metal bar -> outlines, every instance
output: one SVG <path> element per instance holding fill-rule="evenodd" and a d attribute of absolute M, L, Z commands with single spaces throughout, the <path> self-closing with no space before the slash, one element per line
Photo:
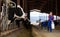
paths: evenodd
<path fill-rule="evenodd" d="M 7 1 L 3 0 L 3 12 L 4 16 L 3 14 L 2 25 L 2 29 L 4 32 L 6 25 L 5 21 L 6 9 L 6 2 Z"/>
<path fill-rule="evenodd" d="M 3 14 L 2 25 L 3 31 L 7 30 L 8 25 L 7 27 L 7 22 L 8 18 L 7 20 L 8 14 L 7 15 L 8 8 L 7 10 L 8 7 L 7 0 L 3 0 L 3 12 L 4 16 Z"/>

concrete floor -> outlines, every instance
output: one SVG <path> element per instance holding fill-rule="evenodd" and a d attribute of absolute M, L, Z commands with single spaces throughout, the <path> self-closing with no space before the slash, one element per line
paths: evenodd
<path fill-rule="evenodd" d="M 39 30 L 33 27 L 32 29 L 32 33 L 34 37 L 60 37 L 60 30 L 53 30 L 53 32 L 49 32 L 46 30 Z"/>
<path fill-rule="evenodd" d="M 23 27 L 20 28 L 20 29 L 13 32 L 5 36 L 2 37 L 32 37 L 31 34 L 32 36 L 31 31 L 28 30 Z"/>
<path fill-rule="evenodd" d="M 55 37 L 60 37 L 60 31 L 58 30 L 54 30 L 53 32 L 49 32 L 45 30 L 39 30 L 34 27 L 32 27 L 32 34 L 31 34 L 29 30 L 27 30 L 24 28 L 18 30 L 6 36 L 3 37 L 32 37 L 31 35 L 33 35 L 33 37 Z"/>
<path fill-rule="evenodd" d="M 30 36 L 29 32 L 24 30 L 24 29 L 20 30 L 19 30 L 12 33 L 6 36 L 3 37 L 30 37 Z"/>

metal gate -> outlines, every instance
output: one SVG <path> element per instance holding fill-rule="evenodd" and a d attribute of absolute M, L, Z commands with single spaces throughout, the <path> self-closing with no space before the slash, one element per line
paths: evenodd
<path fill-rule="evenodd" d="M 2 18 L 1 27 L 1 31 L 5 31 L 9 29 L 9 25 L 8 22 L 9 22 L 8 17 L 8 10 L 10 2 L 14 4 L 16 3 L 13 2 L 9 0 L 4 0 L 3 2 L 2 11 L 1 15 L 2 14 L 1 16 Z M 17 5 L 15 5 L 15 6 L 16 6 Z M 14 7 L 14 6 L 13 5 L 13 7 Z"/>

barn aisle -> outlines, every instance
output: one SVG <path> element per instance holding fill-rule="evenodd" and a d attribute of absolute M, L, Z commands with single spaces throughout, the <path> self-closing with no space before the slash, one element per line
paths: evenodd
<path fill-rule="evenodd" d="M 9 34 L 9 35 L 3 37 L 30 37 L 30 36 L 29 32 L 24 29 L 20 29 L 22 30 L 19 30 Z"/>
<path fill-rule="evenodd" d="M 32 33 L 34 37 L 60 37 L 60 30 L 53 30 L 53 32 L 49 32 L 46 30 L 39 30 L 34 27 L 32 29 Z"/>
<path fill-rule="evenodd" d="M 21 28 L 11 33 L 6 36 L 2 36 L 5 37 L 31 37 L 33 36 L 34 37 L 60 37 L 60 31 L 58 30 L 54 30 L 53 32 L 49 32 L 44 30 L 38 30 L 37 28 L 33 27 L 32 28 L 32 36 L 31 35 L 31 32 L 23 27 L 24 28 Z"/>
<path fill-rule="evenodd" d="M 27 30 L 25 27 L 21 26 L 20 29 L 14 31 L 10 33 L 5 36 L 2 37 L 31 37 L 31 31 Z"/>

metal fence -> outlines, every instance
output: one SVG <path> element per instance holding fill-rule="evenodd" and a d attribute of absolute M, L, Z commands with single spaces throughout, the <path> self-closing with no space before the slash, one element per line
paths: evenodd
<path fill-rule="evenodd" d="M 1 32 L 4 31 L 10 30 L 16 28 L 15 20 L 12 24 L 8 24 L 8 1 L 6 0 L 4 0 L 3 3 L 1 15 L 0 19 L 1 17 L 0 22 L 0 30 Z"/>

